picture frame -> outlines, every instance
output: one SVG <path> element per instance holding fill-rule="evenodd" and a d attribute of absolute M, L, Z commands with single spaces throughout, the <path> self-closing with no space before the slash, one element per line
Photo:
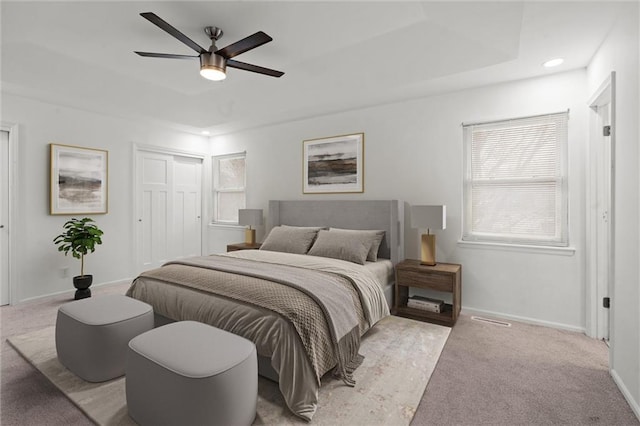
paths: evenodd
<path fill-rule="evenodd" d="M 305 140 L 303 142 L 303 194 L 340 193 L 364 193 L 364 133 L 351 134 Z"/>
<path fill-rule="evenodd" d="M 50 148 L 50 215 L 108 214 L 108 151 L 104 150 L 51 143 Z"/>

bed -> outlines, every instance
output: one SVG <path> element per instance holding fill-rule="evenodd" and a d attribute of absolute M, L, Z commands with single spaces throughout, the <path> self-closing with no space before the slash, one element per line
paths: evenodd
<path fill-rule="evenodd" d="M 360 337 L 390 312 L 393 283 L 393 265 L 401 259 L 402 204 L 395 200 L 274 200 L 269 202 L 267 229 L 268 235 L 261 250 L 247 250 L 170 262 L 162 267 L 143 273 L 135 279 L 127 294 L 152 305 L 161 321 L 198 320 L 253 340 L 259 354 L 259 374 L 278 382 L 280 390 L 289 409 L 302 419 L 311 420 L 317 408 L 320 377 L 329 372 L 342 379 L 346 385 L 353 386 L 357 383 L 357 367 L 362 360 L 358 352 Z M 382 237 L 374 257 L 373 248 L 362 249 L 361 231 L 377 230 Z M 297 249 L 286 252 L 300 242 L 299 235 L 309 235 L 314 232 L 313 240 L 304 255 Z M 288 236 L 283 251 L 278 248 L 279 234 Z M 357 256 L 356 261 L 343 260 L 344 254 Z M 340 256 L 332 256 L 337 249 Z"/>

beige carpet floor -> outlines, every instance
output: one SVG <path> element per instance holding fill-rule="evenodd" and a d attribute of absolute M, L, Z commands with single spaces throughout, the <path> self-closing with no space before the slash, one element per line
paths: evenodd
<path fill-rule="evenodd" d="M 355 388 L 345 387 L 341 381 L 328 377 L 324 378 L 319 397 L 319 408 L 313 419 L 313 424 L 380 424 L 409 425 L 450 332 L 451 328 L 395 317 L 387 317 L 380 322 L 363 339 L 361 350 L 366 359 L 355 373 L 357 384 Z M 100 425 L 130 425 L 134 424 L 127 414 L 123 378 L 99 384 L 85 382 L 60 365 L 57 359 L 54 340 L 54 327 L 48 327 L 8 339 L 10 344 L 58 388 L 90 418 Z M 275 383 L 261 378 L 259 382 L 258 408 L 255 424 L 308 424 L 289 413 Z"/>
<path fill-rule="evenodd" d="M 470 316 L 462 315 L 453 329 L 412 422 L 412 426 L 433 426 L 454 425 L 459 426 L 570 425 L 637 426 L 639 422 L 609 373 L 608 349 L 605 343 L 588 337 L 580 333 L 515 322 L 509 328 L 473 320 Z"/>

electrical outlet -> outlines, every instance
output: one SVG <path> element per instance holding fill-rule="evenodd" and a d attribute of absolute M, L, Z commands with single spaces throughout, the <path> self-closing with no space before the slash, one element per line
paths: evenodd
<path fill-rule="evenodd" d="M 60 274 L 61 278 L 67 278 L 69 275 L 69 268 L 67 267 L 61 267 L 60 270 Z"/>

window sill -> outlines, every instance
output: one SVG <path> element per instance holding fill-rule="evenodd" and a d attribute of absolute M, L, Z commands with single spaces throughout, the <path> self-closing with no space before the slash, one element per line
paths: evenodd
<path fill-rule="evenodd" d="M 211 222 L 207 225 L 212 228 L 229 229 L 245 229 L 246 227 L 242 225 L 230 223 L 223 223 Z"/>
<path fill-rule="evenodd" d="M 573 256 L 576 250 L 575 247 L 538 246 L 517 244 L 501 243 L 486 242 L 464 241 L 460 240 L 456 243 L 459 247 L 479 249 L 498 250 L 522 252 L 568 256 Z"/>

